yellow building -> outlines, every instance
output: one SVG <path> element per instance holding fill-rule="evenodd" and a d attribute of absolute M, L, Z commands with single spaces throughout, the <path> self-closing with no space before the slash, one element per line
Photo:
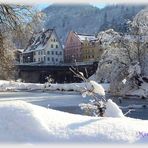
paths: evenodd
<path fill-rule="evenodd" d="M 85 40 L 83 42 L 82 51 L 83 59 L 84 63 L 86 61 L 98 61 L 102 53 L 102 49 L 100 49 L 99 45 L 96 41 L 96 39 L 90 40 L 89 41 L 86 37 Z"/>
<path fill-rule="evenodd" d="M 66 41 L 65 50 L 65 60 L 66 62 L 70 62 L 74 59 L 76 59 L 76 61 L 85 62 L 94 61 L 98 61 L 101 54 L 102 54 L 102 49 L 101 51 L 98 41 L 97 43 L 97 39 L 94 35 L 82 34 L 75 32 L 71 31 L 68 36 Z M 73 56 L 73 58 L 71 57 Z"/>

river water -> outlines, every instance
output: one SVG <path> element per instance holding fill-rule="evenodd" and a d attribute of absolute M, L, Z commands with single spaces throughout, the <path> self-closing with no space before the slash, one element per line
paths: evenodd
<path fill-rule="evenodd" d="M 88 97 L 84 98 L 79 94 L 75 93 L 71 93 L 47 92 L 0 92 L 0 101 L 4 101 L 21 100 L 37 105 L 38 105 L 49 108 L 58 110 L 75 114 L 84 114 L 84 112 L 80 109 L 79 104 L 82 103 L 88 103 L 90 98 Z M 118 98 L 114 97 L 113 99 L 111 96 L 111 99 L 119 105 L 124 113 L 125 113 L 130 109 L 124 108 L 122 108 L 131 105 L 143 106 L 146 105 L 146 107 L 135 108 L 134 111 L 133 111 L 126 115 L 126 116 L 139 119 L 148 120 L 148 102 L 147 100 L 137 99 L 122 99 L 121 103 Z"/>

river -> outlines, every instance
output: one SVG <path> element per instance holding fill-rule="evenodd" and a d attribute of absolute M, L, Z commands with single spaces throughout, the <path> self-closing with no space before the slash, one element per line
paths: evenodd
<path fill-rule="evenodd" d="M 79 104 L 82 103 L 88 103 L 90 98 L 88 97 L 84 98 L 79 94 L 73 92 L 73 93 L 68 92 L 70 93 L 48 92 L 0 92 L 0 101 L 5 101 L 22 100 L 33 104 L 38 105 L 45 107 L 54 109 L 71 113 L 76 114 L 84 114 L 82 110 L 80 109 Z M 115 97 L 111 99 L 119 105 L 119 106 L 124 107 L 131 105 L 139 105 L 144 106 L 144 105 L 148 106 L 148 101 L 140 99 L 122 99 L 122 103 Z M 148 107 L 142 108 L 137 108 L 133 111 L 126 115 L 126 116 L 139 119 L 148 120 Z M 122 108 L 122 110 L 125 114 L 129 109 L 125 108 Z"/>

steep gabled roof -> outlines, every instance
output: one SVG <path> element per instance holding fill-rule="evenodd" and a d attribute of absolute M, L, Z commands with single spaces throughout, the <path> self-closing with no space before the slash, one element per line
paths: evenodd
<path fill-rule="evenodd" d="M 53 34 L 54 29 L 48 29 L 45 31 L 41 31 L 37 33 L 34 33 L 29 41 L 29 43 L 27 47 L 24 51 L 24 52 L 28 52 L 36 50 L 40 50 L 44 48 L 46 45 L 51 36 L 52 32 Z"/>

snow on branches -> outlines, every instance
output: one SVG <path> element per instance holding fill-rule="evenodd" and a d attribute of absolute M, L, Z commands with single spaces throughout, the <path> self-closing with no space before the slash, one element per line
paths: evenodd
<path fill-rule="evenodd" d="M 100 45 L 104 52 L 102 55 L 98 64 L 98 69 L 96 72 L 96 78 L 98 82 L 102 82 L 102 80 L 105 81 L 110 82 L 110 91 L 112 94 L 119 95 L 124 95 L 128 90 L 133 89 L 135 85 L 131 82 L 127 82 L 124 78 L 128 76 L 130 77 L 135 76 L 131 73 L 135 72 L 140 74 L 147 77 L 148 73 L 148 22 L 148 9 L 146 8 L 138 13 L 135 17 L 132 22 L 129 23 L 129 30 L 128 34 L 121 34 L 111 29 L 101 32 L 98 35 L 98 42 L 100 42 Z M 134 68 L 132 64 L 137 62 L 140 64 L 134 66 Z M 132 65 L 132 68 L 128 67 Z M 133 80 L 135 79 L 131 79 L 131 81 Z"/>
<path fill-rule="evenodd" d="M 92 84 L 93 90 L 92 89 L 93 93 L 95 93 L 104 97 L 105 95 L 105 91 L 103 87 L 101 86 L 103 85 L 101 85 L 96 82 L 91 80 L 90 82 L 91 86 Z"/>
<path fill-rule="evenodd" d="M 148 8 L 144 8 L 146 9 L 141 10 L 135 17 L 133 20 L 133 22 L 131 22 L 131 27 L 134 31 L 138 31 L 138 33 L 144 35 L 148 35 Z"/>
<path fill-rule="evenodd" d="M 124 116 L 122 113 L 122 112 L 116 104 L 110 100 L 106 100 L 105 95 L 105 91 L 103 87 L 99 84 L 96 82 L 85 78 L 83 73 L 78 71 L 76 73 L 74 69 L 70 69 L 75 75 L 91 85 L 91 89 L 87 87 L 87 85 L 82 89 L 81 93 L 83 97 L 90 96 L 91 96 L 90 102 L 86 104 L 84 103 L 83 103 L 79 105 L 82 110 L 84 110 L 85 114 L 93 116 L 102 116 L 100 117 L 107 116 L 115 117 Z M 111 110 L 111 114 L 113 113 L 113 115 L 108 114 L 110 113 Z"/>

